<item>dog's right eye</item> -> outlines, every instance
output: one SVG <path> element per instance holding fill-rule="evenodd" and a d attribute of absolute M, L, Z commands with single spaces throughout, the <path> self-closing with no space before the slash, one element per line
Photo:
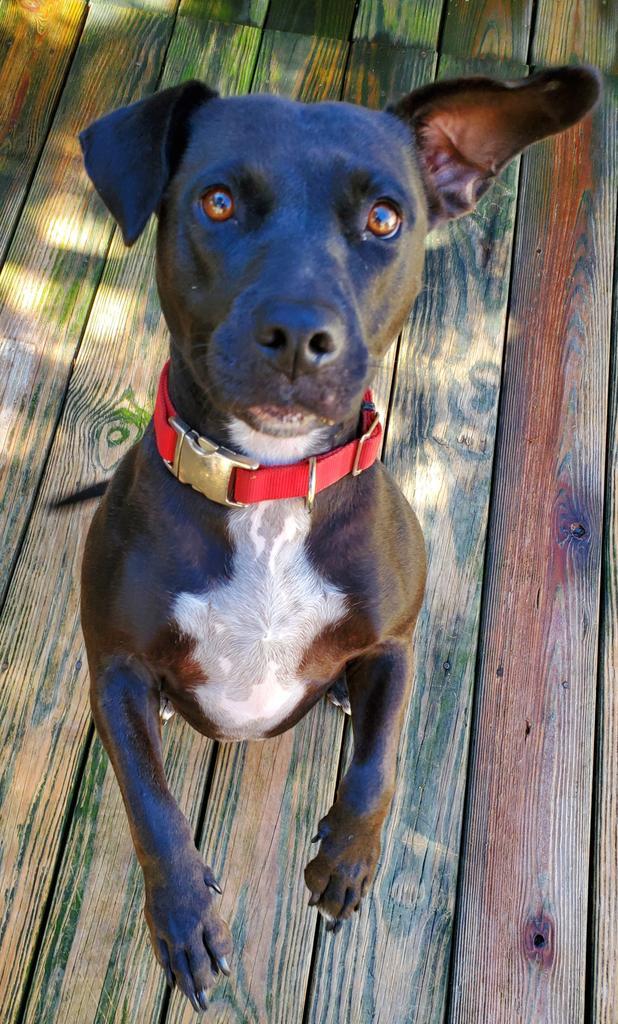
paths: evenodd
<path fill-rule="evenodd" d="M 223 187 L 217 186 L 207 190 L 201 200 L 202 207 L 207 216 L 212 220 L 221 222 L 229 219 L 233 216 L 235 207 L 233 197 L 230 191 Z"/>

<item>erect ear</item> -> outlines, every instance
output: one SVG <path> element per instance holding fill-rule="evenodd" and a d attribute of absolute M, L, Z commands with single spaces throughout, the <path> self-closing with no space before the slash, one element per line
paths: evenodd
<path fill-rule="evenodd" d="M 199 81 L 190 81 L 178 86 L 162 91 L 132 105 L 114 111 L 91 124 L 79 136 L 87 172 L 100 196 L 120 226 L 126 245 L 132 245 L 142 232 L 151 214 L 158 208 L 167 184 L 178 164 L 187 142 L 190 116 L 196 108 L 218 94 Z"/>
<path fill-rule="evenodd" d="M 500 171 L 529 144 L 574 125 L 595 105 L 600 93 L 600 74 L 590 66 L 554 68 L 522 80 L 502 81 L 484 77 L 463 78 L 431 84 L 414 91 L 387 109 L 410 125 L 415 137 L 428 199 L 430 228 L 446 219 L 460 216 L 472 210 Z"/>

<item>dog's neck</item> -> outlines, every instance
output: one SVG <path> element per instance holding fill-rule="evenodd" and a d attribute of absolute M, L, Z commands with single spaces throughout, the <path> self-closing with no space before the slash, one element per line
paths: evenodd
<path fill-rule="evenodd" d="M 343 422 L 314 429 L 302 435 L 287 437 L 279 437 L 258 431 L 231 414 L 222 412 L 209 402 L 207 394 L 196 384 L 191 373 L 181 358 L 172 352 L 169 382 L 170 398 L 180 418 L 198 433 L 223 446 L 250 457 L 264 465 L 290 464 L 331 450 L 353 439 L 357 434 L 360 409 Z"/>

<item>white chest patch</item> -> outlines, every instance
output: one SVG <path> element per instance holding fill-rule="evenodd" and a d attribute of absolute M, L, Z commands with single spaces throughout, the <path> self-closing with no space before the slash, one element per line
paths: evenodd
<path fill-rule="evenodd" d="M 232 579 L 202 594 L 181 592 L 174 602 L 173 615 L 181 631 L 196 641 L 193 657 L 204 673 L 204 684 L 197 687 L 196 695 L 206 715 L 227 739 L 258 738 L 285 718 L 303 698 L 309 682 L 298 675 L 304 654 L 320 632 L 346 614 L 346 598 L 342 592 L 323 578 L 309 562 L 305 544 L 311 521 L 302 499 L 259 503 L 230 513 L 230 531 L 235 549 Z"/>

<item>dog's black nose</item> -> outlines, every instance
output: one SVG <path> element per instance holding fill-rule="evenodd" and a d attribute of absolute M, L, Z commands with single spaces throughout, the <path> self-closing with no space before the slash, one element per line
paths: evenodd
<path fill-rule="evenodd" d="M 343 348 L 343 329 L 329 310 L 296 304 L 278 303 L 265 311 L 257 330 L 256 339 L 262 353 L 274 367 L 292 379 L 303 374 L 315 372 L 335 360 Z"/>

